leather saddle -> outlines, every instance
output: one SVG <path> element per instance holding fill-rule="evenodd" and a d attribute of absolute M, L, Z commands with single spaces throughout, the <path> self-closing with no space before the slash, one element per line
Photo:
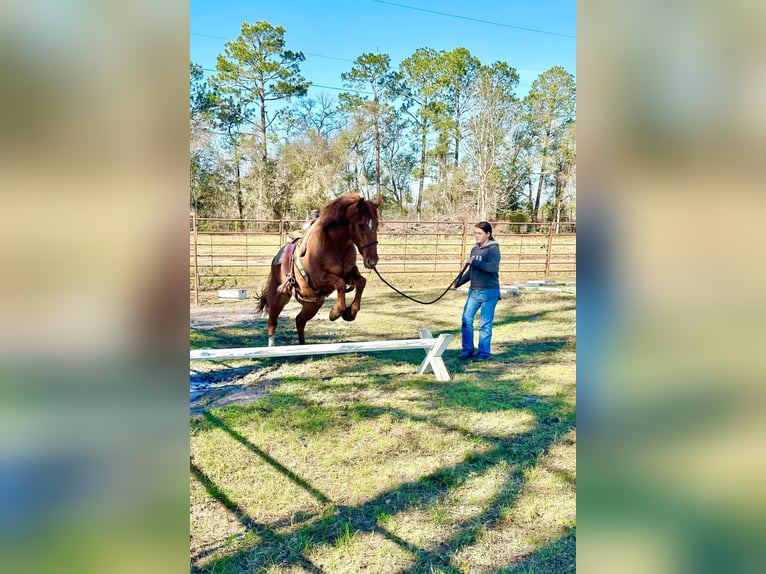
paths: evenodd
<path fill-rule="evenodd" d="M 272 262 L 274 266 L 279 265 L 283 275 L 288 276 L 292 274 L 292 270 L 293 254 L 296 248 L 297 243 L 301 238 L 297 238 L 292 241 L 282 246 L 275 256 Z"/>

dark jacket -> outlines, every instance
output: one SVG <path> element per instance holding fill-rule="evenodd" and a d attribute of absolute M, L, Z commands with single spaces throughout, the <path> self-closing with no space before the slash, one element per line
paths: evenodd
<path fill-rule="evenodd" d="M 455 286 L 458 287 L 464 284 L 470 280 L 472 289 L 480 290 L 491 289 L 499 289 L 499 266 L 501 258 L 500 251 L 498 243 L 493 240 L 488 240 L 482 247 L 477 243 L 472 249 L 470 253 L 472 260 L 468 270 L 456 281 Z"/>

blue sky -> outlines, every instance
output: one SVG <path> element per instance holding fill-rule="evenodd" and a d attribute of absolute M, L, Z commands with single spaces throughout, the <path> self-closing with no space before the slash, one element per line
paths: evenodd
<path fill-rule="evenodd" d="M 519 96 L 525 95 L 534 79 L 542 72 L 555 65 L 561 65 L 572 74 L 576 74 L 576 4 L 574 0 L 476 0 L 469 2 L 454 0 L 398 0 L 390 2 L 371 0 L 342 0 L 323 2 L 316 0 L 249 1 L 241 0 L 190 0 L 190 60 L 210 70 L 214 70 L 217 54 L 223 53 L 225 42 L 237 39 L 243 21 L 253 23 L 262 19 L 284 28 L 287 49 L 304 52 L 306 59 L 301 66 L 303 77 L 317 85 L 310 89 L 309 95 L 315 97 L 323 92 L 334 97 L 344 87 L 340 75 L 351 68 L 354 59 L 366 52 L 390 54 L 393 68 L 420 47 L 448 50 L 464 46 L 485 65 L 500 60 L 516 68 L 520 75 Z M 455 15 L 461 18 L 445 16 L 434 12 Z"/>

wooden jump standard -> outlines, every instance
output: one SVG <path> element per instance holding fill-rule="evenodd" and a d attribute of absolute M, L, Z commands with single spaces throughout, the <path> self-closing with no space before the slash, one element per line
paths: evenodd
<path fill-rule="evenodd" d="M 243 348 L 191 350 L 190 355 L 190 361 L 211 361 L 233 359 L 258 358 L 269 358 L 293 356 L 390 351 L 398 351 L 412 349 L 423 349 L 427 351 L 427 355 L 418 367 L 417 374 L 423 374 L 433 372 L 438 381 L 450 381 L 450 376 L 441 356 L 452 338 L 452 334 L 443 334 L 434 339 L 430 330 L 419 328 L 419 339 L 361 342 L 354 342 L 330 344 L 314 344 Z"/>

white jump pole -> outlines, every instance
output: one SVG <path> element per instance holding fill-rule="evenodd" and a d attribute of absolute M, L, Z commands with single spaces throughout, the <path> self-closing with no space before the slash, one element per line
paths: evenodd
<path fill-rule="evenodd" d="M 313 355 L 394 351 L 414 349 L 423 349 L 427 351 L 426 357 L 418 368 L 417 373 L 422 374 L 433 372 L 437 379 L 441 381 L 450 381 L 450 376 L 442 359 L 442 355 L 452 338 L 452 334 L 442 334 L 435 339 L 427 329 L 419 329 L 420 339 L 415 339 L 380 341 L 295 345 L 264 347 L 220 349 L 203 349 L 190 351 L 190 361 L 209 361 L 256 358 L 270 358 Z"/>

